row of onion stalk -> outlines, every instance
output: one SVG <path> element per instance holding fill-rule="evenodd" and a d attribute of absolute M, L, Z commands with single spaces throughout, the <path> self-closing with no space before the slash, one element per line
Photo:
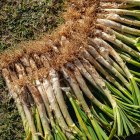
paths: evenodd
<path fill-rule="evenodd" d="M 50 140 L 65 140 L 69 139 L 80 140 L 107 140 L 123 138 L 132 134 L 138 133 L 140 126 L 140 71 L 139 73 L 140 64 L 140 10 L 136 10 L 140 7 L 140 0 L 100 0 L 100 8 L 97 14 L 96 25 L 94 29 L 94 37 L 90 36 L 87 36 L 86 47 L 82 48 L 79 55 L 71 61 L 59 66 L 59 69 L 55 69 L 51 64 L 52 56 L 53 52 L 48 52 L 40 54 L 35 53 L 30 55 L 24 55 L 16 61 L 11 63 L 6 67 L 2 69 L 2 73 L 10 93 L 14 99 L 18 110 L 22 120 L 26 135 L 26 140 L 37 140 L 41 139 Z M 59 46 L 58 48 L 52 40 L 48 40 L 49 46 L 51 46 L 55 54 L 60 55 L 63 47 L 66 46 L 70 46 L 71 41 L 64 33 L 59 39 Z M 80 19 L 80 23 L 84 22 L 84 16 Z M 78 31 L 71 30 L 72 34 L 76 34 Z M 74 3 L 71 7 L 75 8 Z"/>

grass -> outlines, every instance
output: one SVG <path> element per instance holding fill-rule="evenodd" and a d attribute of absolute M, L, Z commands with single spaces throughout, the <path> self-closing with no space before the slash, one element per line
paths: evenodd
<path fill-rule="evenodd" d="M 24 0 L 1 0 L 0 3 L 0 8 L 1 6 L 0 13 L 0 52 L 3 52 L 5 49 L 14 47 L 18 45 L 21 41 L 32 40 L 39 38 L 39 36 L 47 32 L 49 32 L 63 22 L 63 19 L 58 15 L 60 15 L 63 8 L 64 0 L 39 0 L 41 1 L 33 0 L 28 1 Z M 22 140 L 24 137 L 24 132 L 20 116 L 19 115 L 13 100 L 8 94 L 8 92 L 5 86 L 5 84 L 1 76 L 0 78 L 0 140 Z"/>
<path fill-rule="evenodd" d="M 0 18 L 1 26 L 0 31 L 1 35 L 0 40 L 0 49 L 4 49 L 8 47 L 14 46 L 18 43 L 25 40 L 36 39 L 37 36 L 41 34 L 54 28 L 60 23 L 64 20 L 60 19 L 62 18 L 58 18 L 58 15 L 62 9 L 63 5 L 63 0 L 59 0 L 52 2 L 52 0 L 43 0 L 39 1 L 35 0 L 28 1 L 24 0 L 18 0 L 20 1 L 15 0 L 11 1 L 12 0 L 2 0 L 0 3 L 1 10 L 0 11 Z"/>
<path fill-rule="evenodd" d="M 0 120 L 0 140 L 12 140 L 17 139 L 15 140 L 20 140 L 24 138 L 24 132 L 20 116 L 19 117 L 18 112 L 15 105 L 13 100 L 8 94 L 2 79 L 1 78 L 0 85 L 0 117 L 1 115 Z"/>

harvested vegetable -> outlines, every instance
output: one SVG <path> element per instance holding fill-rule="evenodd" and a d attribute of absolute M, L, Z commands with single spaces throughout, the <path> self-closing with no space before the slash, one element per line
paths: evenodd
<path fill-rule="evenodd" d="M 140 35 L 140 12 L 138 9 L 140 5 L 140 0 L 91 0 L 81 0 L 79 1 L 69 0 L 66 5 L 67 5 L 66 11 L 63 15 L 65 23 L 61 25 L 53 32 L 49 35 L 44 37 L 41 41 L 36 41 L 22 44 L 20 48 L 6 51 L 0 55 L 0 64 L 2 73 L 10 93 L 11 93 L 17 105 L 17 107 L 23 121 L 24 128 L 28 139 L 38 140 L 42 138 L 48 140 L 56 139 L 57 140 L 75 139 L 80 140 L 109 140 L 117 138 L 124 137 L 135 134 L 139 131 L 140 117 L 140 73 L 138 69 L 140 65 L 139 39 Z"/>

